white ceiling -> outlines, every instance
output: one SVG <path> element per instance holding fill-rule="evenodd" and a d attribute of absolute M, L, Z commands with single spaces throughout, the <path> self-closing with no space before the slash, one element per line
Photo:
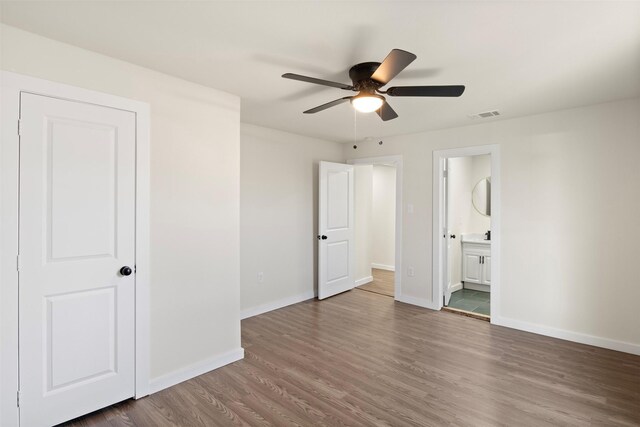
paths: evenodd
<path fill-rule="evenodd" d="M 506 118 L 631 97 L 640 96 L 640 2 L 462 2 L 262 1 L 252 2 L 116 1 L 94 2 L 23 1 L 2 3 L 3 23 L 238 95 L 242 97 L 242 121 L 325 139 L 347 142 L 354 139 L 354 112 L 348 103 L 313 115 L 303 115 L 301 111 L 349 94 L 343 91 L 280 78 L 283 73 L 290 72 L 349 83 L 347 71 L 356 62 L 381 61 L 393 47 L 414 52 L 418 57 L 391 85 L 465 84 L 468 88 L 461 98 L 390 98 L 390 102 L 400 118 L 384 123 L 374 114 L 357 114 L 357 137 L 379 137 L 473 124 L 467 115 L 498 108 Z"/>

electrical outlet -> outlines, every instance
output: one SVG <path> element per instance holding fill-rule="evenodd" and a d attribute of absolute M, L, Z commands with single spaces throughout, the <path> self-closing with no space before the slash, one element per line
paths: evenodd
<path fill-rule="evenodd" d="M 408 267 L 407 272 L 408 277 L 414 277 L 415 274 L 414 269 L 413 267 Z"/>
<path fill-rule="evenodd" d="M 409 214 L 413 214 L 414 212 L 414 205 L 412 204 L 408 204 L 407 207 L 407 213 Z"/>
<path fill-rule="evenodd" d="M 262 272 L 258 272 L 257 277 L 258 283 L 263 283 L 264 279 L 264 273 Z"/>

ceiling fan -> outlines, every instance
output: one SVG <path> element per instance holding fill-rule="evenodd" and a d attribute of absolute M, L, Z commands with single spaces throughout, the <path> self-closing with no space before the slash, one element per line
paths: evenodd
<path fill-rule="evenodd" d="M 385 97 L 379 94 L 397 97 L 459 97 L 465 90 L 465 85 L 435 86 L 402 86 L 390 87 L 385 90 L 380 89 L 417 58 L 413 53 L 398 49 L 393 49 L 382 63 L 374 62 L 367 62 L 354 65 L 349 71 L 349 76 L 352 81 L 351 85 L 290 73 L 283 74 L 281 77 L 285 78 L 357 92 L 357 95 L 340 98 L 305 111 L 304 114 L 312 114 L 349 101 L 357 111 L 368 113 L 375 111 L 384 122 L 399 117 L 393 109 L 386 101 Z"/>

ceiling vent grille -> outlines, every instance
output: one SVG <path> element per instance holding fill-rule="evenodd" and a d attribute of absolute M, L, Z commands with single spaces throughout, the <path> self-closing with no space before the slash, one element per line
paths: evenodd
<path fill-rule="evenodd" d="M 492 117 L 499 116 L 502 114 L 497 110 L 491 110 L 493 111 L 488 111 L 469 115 L 470 118 L 475 119 L 481 118 L 482 119 L 490 118 Z"/>

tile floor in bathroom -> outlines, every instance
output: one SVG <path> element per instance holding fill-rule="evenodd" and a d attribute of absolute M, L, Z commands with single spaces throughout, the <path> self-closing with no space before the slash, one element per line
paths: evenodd
<path fill-rule="evenodd" d="M 468 289 L 462 289 L 452 293 L 450 301 L 448 306 L 457 309 L 485 315 L 490 315 L 490 293 L 488 292 L 477 291 Z"/>

